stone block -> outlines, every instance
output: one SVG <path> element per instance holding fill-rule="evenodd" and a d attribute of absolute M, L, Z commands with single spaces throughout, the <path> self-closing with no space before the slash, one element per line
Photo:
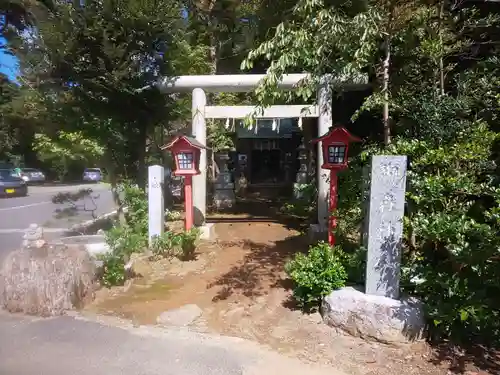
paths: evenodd
<path fill-rule="evenodd" d="M 104 234 L 98 234 L 94 235 L 84 235 L 65 237 L 60 238 L 55 241 L 55 243 L 62 243 L 65 245 L 80 245 L 84 247 L 88 252 L 92 258 L 96 259 L 99 255 L 103 255 L 111 252 L 110 246 L 106 243 L 106 239 Z"/>
<path fill-rule="evenodd" d="M 235 203 L 235 195 L 234 190 L 228 189 L 226 190 L 215 190 L 213 198 L 216 209 L 220 209 L 231 208 Z"/>
<path fill-rule="evenodd" d="M 160 314 L 157 318 L 157 323 L 161 325 L 172 326 L 187 326 L 191 324 L 202 315 L 203 312 L 200 307 L 194 304 L 188 304 L 176 309 L 166 311 Z"/>
<path fill-rule="evenodd" d="M 227 184 L 232 183 L 232 177 L 230 173 L 219 173 L 219 174 L 216 179 L 216 183 L 221 184 Z"/>
<path fill-rule="evenodd" d="M 234 190 L 234 183 L 215 183 L 214 186 L 214 190 Z"/>
<path fill-rule="evenodd" d="M 200 239 L 207 240 L 212 240 L 216 237 L 213 223 L 206 223 L 202 226 L 197 227 L 200 231 Z"/>
<path fill-rule="evenodd" d="M 347 287 L 334 291 L 323 299 L 321 309 L 324 322 L 333 328 L 351 335 L 388 344 L 404 344 L 422 338 L 425 325 L 423 305 L 415 298 L 397 300 L 386 297 L 365 294 L 351 287 Z"/>

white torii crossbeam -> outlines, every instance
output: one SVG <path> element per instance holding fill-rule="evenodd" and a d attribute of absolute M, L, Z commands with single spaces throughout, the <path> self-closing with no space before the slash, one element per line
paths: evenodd
<path fill-rule="evenodd" d="M 265 76 L 260 74 L 252 74 L 248 75 L 204 75 L 169 77 L 161 79 L 156 86 L 163 92 L 168 93 L 192 91 L 192 133 L 199 142 L 206 145 L 206 118 L 243 118 L 253 112 L 254 107 L 248 106 L 207 106 L 205 92 L 248 92 L 254 90 Z M 332 124 L 332 118 L 331 76 L 323 80 L 318 89 L 317 106 L 308 105 L 274 106 L 264 109 L 264 113 L 260 117 L 290 118 L 295 117 L 318 117 L 318 136 L 325 134 Z M 194 219 L 195 225 L 200 226 L 205 223 L 206 209 L 207 161 L 206 150 L 202 150 L 200 157 L 200 175 L 193 177 L 193 193 Z M 328 215 L 328 194 L 329 188 L 326 175 L 321 168 L 323 157 L 320 146 L 318 143 L 317 164 L 318 188 L 318 220 L 319 230 L 326 231 Z M 294 90 L 300 82 L 308 77 L 308 74 L 289 74 L 283 76 L 276 88 L 283 90 Z M 365 87 L 368 80 L 364 77 L 357 82 L 336 80 L 336 85 L 348 86 L 355 89 Z"/>
<path fill-rule="evenodd" d="M 161 80 L 158 85 L 159 89 L 164 92 L 188 92 L 196 88 L 200 88 L 208 92 L 249 92 L 255 89 L 266 75 L 260 74 L 251 74 L 249 75 L 204 75 L 182 76 L 172 78 L 168 77 Z M 302 80 L 307 78 L 308 74 L 291 74 L 283 76 L 282 80 L 278 84 L 278 88 L 292 90 Z"/>

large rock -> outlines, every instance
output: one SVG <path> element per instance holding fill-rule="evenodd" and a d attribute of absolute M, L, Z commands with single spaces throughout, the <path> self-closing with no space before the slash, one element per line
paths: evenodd
<path fill-rule="evenodd" d="M 96 273 L 95 264 L 84 247 L 77 245 L 45 245 L 38 247 L 30 247 L 12 252 L 5 258 L 0 271 L 0 306 L 11 312 L 19 312 L 32 315 L 47 316 L 62 315 L 65 311 L 82 307 L 94 298 Z"/>
<path fill-rule="evenodd" d="M 390 298 L 365 294 L 351 287 L 347 287 L 335 291 L 324 298 L 321 307 L 323 319 L 326 324 L 339 330 L 362 338 L 390 344 L 400 344 L 422 338 L 425 323 L 422 303 L 415 299 L 395 300 Z"/>

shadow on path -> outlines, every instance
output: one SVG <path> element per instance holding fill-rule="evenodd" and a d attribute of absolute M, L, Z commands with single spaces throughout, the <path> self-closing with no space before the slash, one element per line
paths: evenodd
<path fill-rule="evenodd" d="M 229 223 L 246 222 L 250 223 L 255 222 L 259 222 L 278 223 L 283 225 L 288 229 L 292 229 L 301 231 L 305 230 L 308 224 L 299 218 L 288 216 L 279 211 L 284 201 L 281 199 L 268 199 L 256 197 L 251 197 L 243 199 L 239 198 L 233 208 L 222 211 L 212 211 L 207 214 L 207 222 L 212 223 Z"/>

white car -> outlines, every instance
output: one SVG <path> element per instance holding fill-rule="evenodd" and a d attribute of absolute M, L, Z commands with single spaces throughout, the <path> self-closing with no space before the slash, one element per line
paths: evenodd
<path fill-rule="evenodd" d="M 102 172 L 100 168 L 87 168 L 84 170 L 83 177 L 83 181 L 96 183 L 102 181 Z"/>
<path fill-rule="evenodd" d="M 20 177 L 27 183 L 44 183 L 46 179 L 44 173 L 37 169 L 31 168 L 21 168 L 21 172 Z"/>

